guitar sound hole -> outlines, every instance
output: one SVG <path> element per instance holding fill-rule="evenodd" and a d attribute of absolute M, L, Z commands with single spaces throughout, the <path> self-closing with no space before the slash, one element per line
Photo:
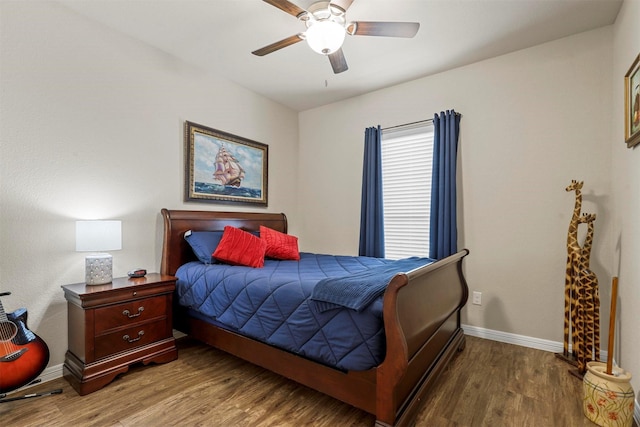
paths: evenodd
<path fill-rule="evenodd" d="M 17 326 L 12 322 L 6 321 L 4 322 L 0 322 L 0 341 L 4 342 L 12 340 L 16 336 L 17 332 Z"/>

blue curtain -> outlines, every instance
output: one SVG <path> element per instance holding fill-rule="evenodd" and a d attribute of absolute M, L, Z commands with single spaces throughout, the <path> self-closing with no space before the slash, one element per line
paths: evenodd
<path fill-rule="evenodd" d="M 430 258 L 441 259 L 457 252 L 456 174 L 457 150 L 459 130 L 460 115 L 453 110 L 434 115 L 434 144 L 432 177 L 430 235 Z"/>
<path fill-rule="evenodd" d="M 381 128 L 378 126 L 365 129 L 364 158 L 362 188 L 359 252 L 359 256 L 384 257 L 384 235 L 383 212 L 382 183 L 381 142 Z"/>

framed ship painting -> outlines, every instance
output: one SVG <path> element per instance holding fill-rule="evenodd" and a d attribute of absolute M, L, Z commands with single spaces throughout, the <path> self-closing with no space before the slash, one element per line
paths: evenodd
<path fill-rule="evenodd" d="M 625 141 L 629 149 L 640 143 L 640 53 L 635 59 L 630 68 L 625 76 Z"/>
<path fill-rule="evenodd" d="M 267 206 L 268 160 L 268 146 L 264 144 L 194 123 L 185 121 L 185 201 L 215 202 L 222 203 L 240 203 Z"/>

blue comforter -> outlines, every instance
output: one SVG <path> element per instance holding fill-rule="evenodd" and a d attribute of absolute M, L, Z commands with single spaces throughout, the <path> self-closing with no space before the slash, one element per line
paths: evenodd
<path fill-rule="evenodd" d="M 179 303 L 197 312 L 200 317 L 211 320 L 229 329 L 330 366 L 344 370 L 366 370 L 381 364 L 385 354 L 385 341 L 382 317 L 382 296 L 385 288 L 378 279 L 368 283 L 365 276 L 372 275 L 380 279 L 382 270 L 386 281 L 397 272 L 407 271 L 433 261 L 427 258 L 396 261 L 378 258 L 338 256 L 301 253 L 301 261 L 284 261 L 266 260 L 264 268 L 239 267 L 220 264 L 208 265 L 197 262 L 185 264 L 177 272 L 177 290 Z M 359 288 L 341 287 L 336 278 L 350 279 Z M 329 287 L 315 292 L 318 302 L 310 298 L 320 281 Z M 346 296 L 356 293 L 355 299 Z"/>

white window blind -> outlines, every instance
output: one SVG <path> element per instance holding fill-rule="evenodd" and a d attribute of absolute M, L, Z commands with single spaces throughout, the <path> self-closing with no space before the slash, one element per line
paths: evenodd
<path fill-rule="evenodd" d="M 381 140 L 384 223 L 385 258 L 398 259 L 414 256 L 428 257 L 429 251 L 429 232 L 432 160 L 433 155 L 433 125 L 430 121 L 383 130 Z"/>

